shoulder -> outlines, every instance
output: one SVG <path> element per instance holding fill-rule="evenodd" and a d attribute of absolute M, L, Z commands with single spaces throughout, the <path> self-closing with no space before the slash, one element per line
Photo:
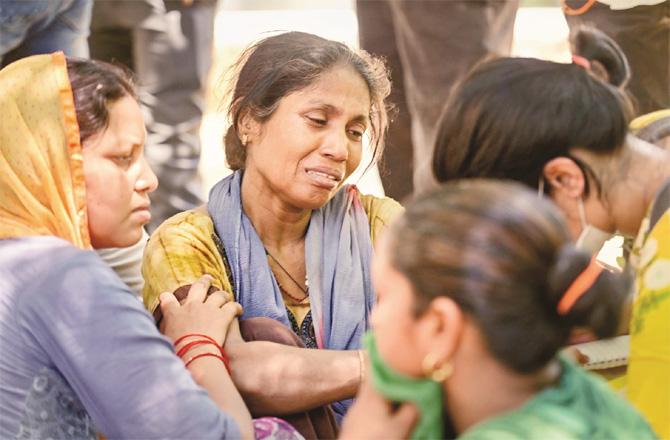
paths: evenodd
<path fill-rule="evenodd" d="M 378 197 L 371 195 L 366 195 L 360 194 L 359 198 L 364 209 L 369 219 L 371 238 L 374 243 L 377 236 L 397 218 L 404 213 L 404 209 L 400 203 L 393 199 L 388 197 Z"/>
<path fill-rule="evenodd" d="M 201 276 L 207 274 L 214 276 L 213 286 L 230 292 L 231 288 L 223 263 L 221 243 L 217 238 L 213 222 L 204 206 L 199 208 L 177 214 L 166 221 L 152 234 L 145 250 L 142 266 L 142 274 L 145 280 L 143 291 L 144 304 L 151 312 L 157 307 L 159 294 L 166 291 L 173 292 L 180 287 L 191 284 Z"/>
<path fill-rule="evenodd" d="M 198 208 L 174 215 L 163 223 L 152 233 L 147 245 L 144 256 L 144 264 L 161 264 L 161 261 L 152 261 L 156 259 L 161 259 L 167 256 L 175 255 L 185 251 L 202 248 L 211 248 L 214 244 L 214 236 L 215 232 L 212 220 L 205 209 Z"/>
<path fill-rule="evenodd" d="M 559 438 L 564 439 L 601 438 L 653 438 L 648 426 L 635 410 L 622 398 L 609 389 L 605 382 L 584 371 L 563 358 L 561 362 L 563 370 L 559 383 L 540 392 L 519 408 L 478 424 L 466 431 L 461 438 L 468 440 L 491 439 Z"/>
<path fill-rule="evenodd" d="M 205 205 L 197 208 L 179 213 L 171 217 L 161 224 L 151 236 L 150 242 L 160 238 L 173 238 L 190 235 L 192 237 L 199 238 L 197 237 L 209 238 L 210 234 L 214 232 L 214 227 L 213 222 L 206 209 Z"/>
<path fill-rule="evenodd" d="M 116 284 L 122 284 L 110 267 L 103 262 L 93 250 L 86 250 L 78 248 L 66 241 L 55 237 L 34 237 L 20 240 L 15 249 L 18 255 L 23 254 L 30 257 L 30 265 L 22 265 L 23 272 L 32 274 L 31 280 L 38 285 L 48 285 L 52 289 L 75 280 L 69 279 L 74 276 L 80 277 L 79 282 L 97 279 Z M 21 259 L 17 257 L 15 263 L 21 265 Z"/>
<path fill-rule="evenodd" d="M 27 243 L 34 253 L 34 257 L 22 272 L 30 278 L 20 280 L 15 287 L 19 295 L 23 318 L 33 323 L 40 322 L 44 324 L 50 322 L 56 326 L 67 325 L 71 322 L 75 325 L 80 325 L 80 318 L 98 313 L 111 312 L 129 306 L 135 308 L 140 305 L 135 296 L 107 264 L 103 262 L 94 251 L 79 249 L 61 240 L 52 239 L 44 240 L 35 240 L 43 242 L 38 246 L 31 246 L 35 243 Z"/>
<path fill-rule="evenodd" d="M 388 223 L 392 222 L 397 217 L 401 215 L 404 211 L 404 209 L 400 203 L 389 197 L 377 197 L 373 195 L 368 195 L 360 194 L 359 197 L 360 201 L 369 217 Z"/>

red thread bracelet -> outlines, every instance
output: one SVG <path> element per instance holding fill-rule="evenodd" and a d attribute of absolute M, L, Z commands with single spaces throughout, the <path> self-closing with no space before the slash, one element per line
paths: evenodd
<path fill-rule="evenodd" d="M 226 360 L 221 356 L 217 354 L 208 352 L 206 353 L 201 353 L 190 358 L 186 361 L 185 362 L 185 366 L 187 367 L 194 361 L 200 358 L 205 357 L 215 357 L 222 361 L 226 367 L 227 368 Z"/>
<path fill-rule="evenodd" d="M 181 358 L 189 351 L 194 347 L 201 345 L 214 345 L 218 348 L 219 352 L 223 351 L 219 345 L 208 340 L 196 340 L 190 342 L 186 344 L 181 348 L 177 352 L 177 356 Z"/>
<path fill-rule="evenodd" d="M 175 347 L 184 340 L 189 337 L 201 337 L 210 341 L 218 346 L 219 345 L 214 339 L 207 335 L 203 334 L 195 333 L 191 333 L 193 334 L 187 334 L 179 338 L 173 343 Z"/>
<path fill-rule="evenodd" d="M 181 358 L 192 348 L 199 345 L 210 344 L 214 345 L 218 348 L 220 355 L 209 353 L 209 355 L 213 355 L 221 359 L 229 374 L 232 375 L 229 360 L 223 347 L 216 342 L 213 338 L 203 334 L 194 333 L 185 335 L 177 339 L 174 343 L 175 347 L 184 340 L 189 337 L 200 337 L 205 339 L 194 340 L 188 343 L 177 352 L 177 355 Z M 188 366 L 189 363 L 197 357 L 194 356 L 187 361 L 185 365 Z"/>

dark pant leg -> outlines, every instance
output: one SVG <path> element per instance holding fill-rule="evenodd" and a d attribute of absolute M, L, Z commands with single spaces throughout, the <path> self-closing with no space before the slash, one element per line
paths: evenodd
<path fill-rule="evenodd" d="M 306 412 L 280 417 L 289 423 L 307 439 L 333 439 L 337 437 L 337 426 L 333 412 L 329 406 L 323 406 Z M 295 333 L 278 322 L 268 318 L 250 318 L 240 322 L 240 328 L 243 338 L 247 341 L 264 341 L 275 342 L 280 344 L 304 348 L 302 341 Z M 267 414 L 259 415 L 251 414 L 255 417 Z"/>
<path fill-rule="evenodd" d="M 135 32 L 134 48 L 136 68 L 140 82 L 140 99 L 146 110 L 148 136 L 146 144 L 146 158 L 159 178 L 159 187 L 152 195 L 152 221 L 148 229 L 153 229 L 166 219 L 179 212 L 190 209 L 202 204 L 202 191 L 198 168 L 200 153 L 199 129 L 205 105 L 204 87 L 212 56 L 213 22 L 215 8 L 212 2 L 195 1 L 191 7 L 184 7 L 178 1 L 173 10 L 169 8 L 163 19 L 164 29 L 142 27 Z"/>
<path fill-rule="evenodd" d="M 1 67 L 26 56 L 62 51 L 68 56 L 87 58 L 89 54 L 87 39 L 91 22 L 92 0 L 2 0 L 0 7 L 0 22 L 2 26 L 0 33 L 0 57 Z"/>
<path fill-rule="evenodd" d="M 478 61 L 492 55 L 510 55 L 514 23 L 519 0 L 398 0 L 391 2 L 396 38 L 403 66 L 405 90 L 412 119 L 412 135 L 414 151 L 414 190 L 421 192 L 436 184 L 431 167 L 433 146 L 438 120 L 452 88 Z"/>
<path fill-rule="evenodd" d="M 93 14 L 91 42 L 93 58 L 121 62 L 134 70 L 140 100 L 147 125 L 146 158 L 159 179 L 159 187 L 152 195 L 152 221 L 148 227 L 150 231 L 172 215 L 196 207 L 202 203 L 200 178 L 198 172 L 200 152 L 199 129 L 204 107 L 204 86 L 211 61 L 215 2 L 211 0 L 197 0 L 190 6 L 184 6 L 181 1 L 145 0 L 119 0 L 115 1 L 96 1 Z"/>
<path fill-rule="evenodd" d="M 355 3 L 358 22 L 359 40 L 361 48 L 373 54 L 384 58 L 391 75 L 392 87 L 388 101 L 395 106 L 390 115 L 390 122 L 386 140 L 385 150 L 379 166 L 380 174 L 386 195 L 398 200 L 402 200 L 413 192 L 412 175 L 412 159 L 413 153 L 411 133 L 411 121 L 405 95 L 403 81 L 403 67 L 398 52 L 390 7 L 387 0 L 359 0 Z"/>
<path fill-rule="evenodd" d="M 633 8 L 620 10 L 612 10 L 606 5 L 597 2 L 584 14 L 577 16 L 565 16 L 571 29 L 580 24 L 590 24 L 604 32 L 620 45 L 631 66 L 632 76 L 628 88 L 636 101 L 638 113 L 642 114 L 661 109 L 670 108 L 670 0 L 660 4 L 647 6 L 637 6 Z M 576 1 L 567 1 L 568 5 L 574 7 L 582 4 Z"/>

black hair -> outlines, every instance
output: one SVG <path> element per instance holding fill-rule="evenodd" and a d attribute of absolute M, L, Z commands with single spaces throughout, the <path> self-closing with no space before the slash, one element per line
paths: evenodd
<path fill-rule="evenodd" d="M 417 314 L 421 314 L 434 297 L 449 296 L 479 326 L 489 351 L 501 362 L 519 373 L 533 372 L 544 366 L 568 340 L 571 330 L 576 327 L 587 327 L 599 337 L 613 336 L 618 327 L 629 286 L 626 276 L 604 271 L 564 316 L 558 312 L 557 305 L 568 288 L 590 263 L 590 256 L 574 247 L 562 217 L 552 203 L 517 183 L 482 179 L 472 179 L 449 183 L 434 191 L 421 195 L 410 203 L 402 219 L 394 225 L 390 251 L 392 265 L 409 279 L 413 287 Z"/>
<path fill-rule="evenodd" d="M 77 120 L 79 126 L 80 140 L 82 144 L 85 140 L 107 128 L 109 121 L 108 107 L 112 103 L 125 96 L 129 96 L 137 99 L 130 73 L 122 67 L 100 61 L 68 57 L 66 58 L 68 75 L 73 94 Z"/>
<path fill-rule="evenodd" d="M 438 123 L 438 133 L 434 147 L 433 170 L 437 180 L 443 182 L 457 178 L 488 177 L 512 179 L 537 188 L 545 163 L 556 157 L 571 157 L 582 169 L 587 177 L 585 193 L 589 193 L 589 177 L 600 194 L 600 183 L 591 168 L 570 155 L 571 148 L 581 148 L 594 153 L 614 153 L 623 146 L 632 112 L 630 101 L 620 90 L 596 77 L 580 65 L 559 63 L 531 58 L 498 58 L 476 66 L 452 92 Z"/>
<path fill-rule="evenodd" d="M 373 160 L 378 158 L 383 150 L 383 141 L 387 126 L 387 107 L 385 101 L 390 92 L 389 74 L 383 62 L 363 51 L 354 51 L 344 44 L 302 32 L 288 32 L 263 39 L 246 50 L 235 64 L 239 71 L 232 92 L 228 114 L 231 124 L 224 138 L 226 157 L 229 167 L 234 170 L 243 169 L 246 161 L 246 149 L 239 138 L 238 125 L 241 117 L 247 112 L 258 121 L 263 122 L 271 117 L 283 97 L 310 85 L 329 69 L 338 65 L 350 66 L 362 77 L 368 87 L 371 101 L 370 118 L 372 132 Z"/>

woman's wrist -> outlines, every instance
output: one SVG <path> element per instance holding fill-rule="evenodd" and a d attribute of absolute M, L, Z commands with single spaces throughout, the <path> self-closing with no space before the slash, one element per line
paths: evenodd
<path fill-rule="evenodd" d="M 227 355 L 223 347 L 217 342 L 209 336 L 202 334 L 187 334 L 177 339 L 174 344 L 177 351 L 177 356 L 183 360 L 187 368 L 192 364 L 197 361 L 208 358 L 209 362 L 214 359 L 221 361 L 230 375 L 231 371 Z"/>

